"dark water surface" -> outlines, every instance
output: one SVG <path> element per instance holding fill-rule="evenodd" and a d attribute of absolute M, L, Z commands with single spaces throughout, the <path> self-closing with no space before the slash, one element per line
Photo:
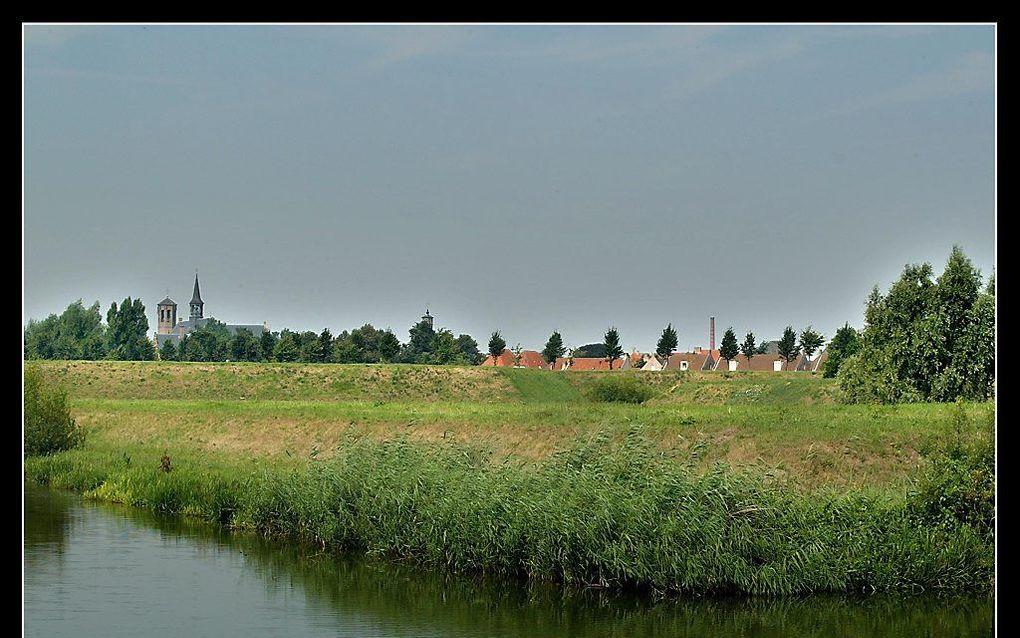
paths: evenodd
<path fill-rule="evenodd" d="M 437 575 L 384 561 L 323 556 L 190 522 L 163 518 L 126 507 L 91 503 L 70 494 L 29 485 L 25 487 L 24 635 L 57 637 L 172 636 L 260 637 L 265 636 L 513 636 L 726 637 L 835 636 L 912 638 L 992 635 L 993 605 L 991 597 L 877 596 L 865 598 L 817 597 L 789 600 L 674 600 L 654 603 L 641 596 L 562 589 L 554 586 Z"/>

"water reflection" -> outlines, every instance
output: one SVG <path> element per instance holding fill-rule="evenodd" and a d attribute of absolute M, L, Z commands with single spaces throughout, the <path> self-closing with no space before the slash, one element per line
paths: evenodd
<path fill-rule="evenodd" d="M 234 535 L 196 523 L 164 518 L 124 507 L 96 505 L 38 488 L 26 487 L 26 635 L 131 635 L 135 633 L 245 635 L 461 636 L 845 636 L 850 637 L 983 636 L 992 634 L 992 600 L 987 597 L 812 597 L 801 599 L 709 599 L 651 602 L 646 597 L 479 578 L 440 576 L 383 560 L 345 559 L 311 554 L 307 549 L 270 543 L 245 535 Z M 64 569 L 53 570 L 48 567 L 62 553 L 70 559 Z M 62 605 L 35 604 L 41 599 L 52 601 L 54 591 L 63 592 Z M 82 591 L 100 592 L 86 598 L 89 610 L 82 607 Z"/>

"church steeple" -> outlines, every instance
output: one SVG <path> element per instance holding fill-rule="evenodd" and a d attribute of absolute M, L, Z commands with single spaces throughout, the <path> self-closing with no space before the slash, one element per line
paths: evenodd
<path fill-rule="evenodd" d="M 201 298 L 199 284 L 198 275 L 196 271 L 193 296 L 190 302 L 190 320 L 203 319 L 203 311 L 204 303 Z"/>

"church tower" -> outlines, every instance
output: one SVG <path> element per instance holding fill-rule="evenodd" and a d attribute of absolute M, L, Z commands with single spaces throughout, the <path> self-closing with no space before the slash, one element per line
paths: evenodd
<path fill-rule="evenodd" d="M 201 298 L 199 285 L 198 274 L 196 273 L 193 296 L 190 302 L 190 320 L 193 321 L 203 318 L 203 311 L 204 303 Z"/>
<path fill-rule="evenodd" d="M 177 322 L 177 305 L 171 298 L 167 297 L 157 305 L 158 334 L 170 334 Z"/>
<path fill-rule="evenodd" d="M 426 313 L 422 317 L 422 321 L 428 324 L 430 329 L 434 329 L 434 317 L 430 315 L 428 307 L 426 309 Z"/>

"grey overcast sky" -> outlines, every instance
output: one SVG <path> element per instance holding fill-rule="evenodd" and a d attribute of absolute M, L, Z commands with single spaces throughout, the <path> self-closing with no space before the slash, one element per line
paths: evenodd
<path fill-rule="evenodd" d="M 78 297 L 104 307 L 129 295 L 143 298 L 155 330 L 155 304 L 168 292 L 184 315 L 198 268 L 207 314 L 224 321 L 337 332 L 366 323 L 393 328 L 402 340 L 428 303 L 440 326 L 473 335 L 484 350 L 490 331 L 499 328 L 509 343 L 539 350 L 554 329 L 571 345 L 600 341 L 608 325 L 618 326 L 625 348 L 651 349 L 667 321 L 679 327 L 681 347 L 708 346 L 708 317 L 715 314 L 719 338 L 726 327 L 775 339 L 786 325 L 817 327 L 828 337 L 845 321 L 861 325 L 865 297 L 875 283 L 885 289 L 908 262 L 929 261 L 939 272 L 955 242 L 987 276 L 995 263 L 995 28 L 991 26 L 59 26 L 24 26 L 24 321 L 59 312 Z"/>

